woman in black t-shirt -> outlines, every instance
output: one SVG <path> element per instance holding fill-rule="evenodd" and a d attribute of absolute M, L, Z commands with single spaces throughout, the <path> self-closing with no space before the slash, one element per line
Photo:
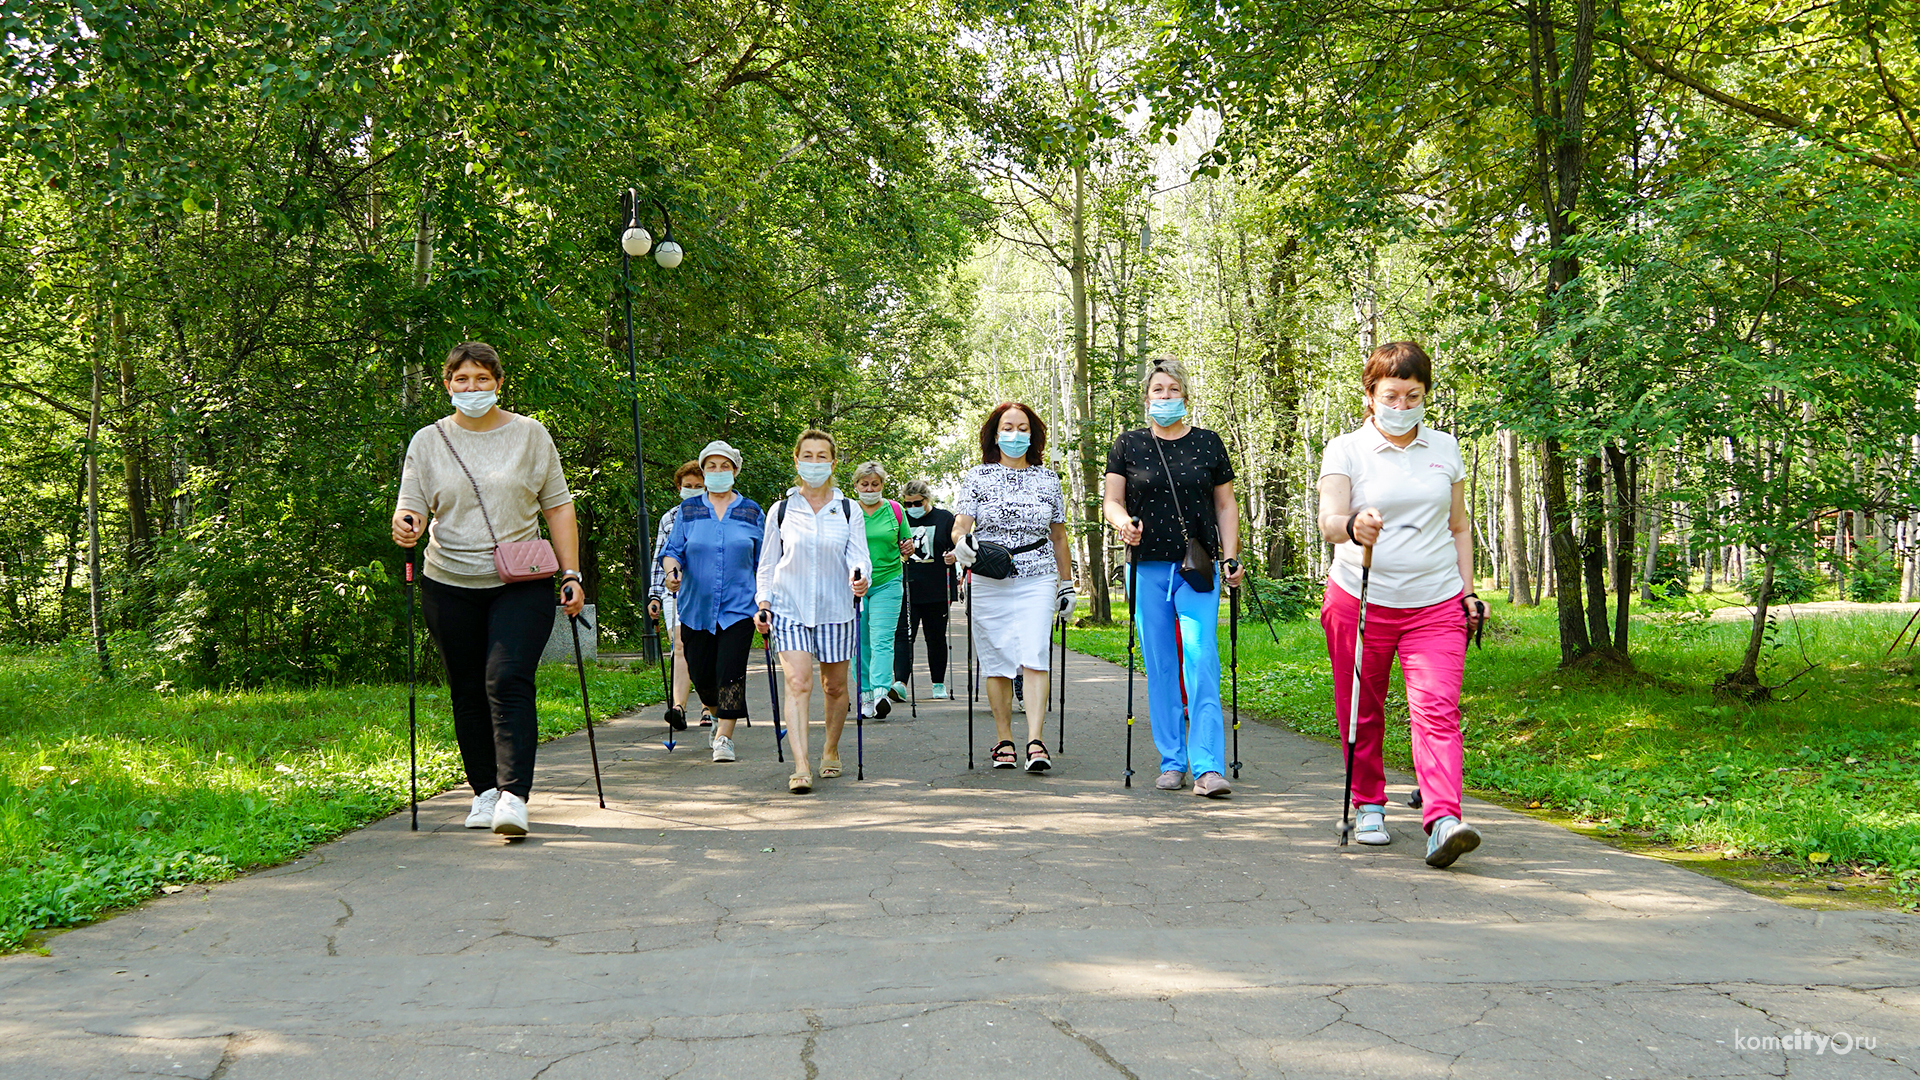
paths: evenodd
<path fill-rule="evenodd" d="M 953 573 L 953 514 L 934 506 L 930 487 L 924 479 L 908 482 L 901 496 L 915 548 L 906 560 L 907 598 L 895 651 L 895 693 L 906 694 L 905 682 L 911 678 L 913 659 L 910 639 L 917 633 L 926 644 L 933 699 L 947 698 L 949 583 Z"/>
<path fill-rule="evenodd" d="M 1214 431 L 1193 427 L 1188 420 L 1189 399 L 1187 373 L 1177 361 L 1163 361 L 1152 368 L 1143 389 L 1149 428 L 1125 432 L 1116 439 L 1107 459 L 1103 506 L 1106 519 L 1134 551 L 1128 586 L 1132 613 L 1140 637 L 1152 734 L 1162 762 L 1156 788 L 1178 790 L 1191 772 L 1195 796 L 1220 797 L 1231 792 L 1225 778 L 1226 738 L 1221 703 L 1217 631 L 1220 601 L 1219 574 L 1205 592 L 1197 591 L 1179 572 L 1192 537 L 1215 559 L 1227 560 L 1225 583 L 1236 588 L 1241 581 L 1239 519 L 1232 483 L 1235 474 L 1222 440 Z M 1189 723 L 1182 724 L 1182 686 Z"/>

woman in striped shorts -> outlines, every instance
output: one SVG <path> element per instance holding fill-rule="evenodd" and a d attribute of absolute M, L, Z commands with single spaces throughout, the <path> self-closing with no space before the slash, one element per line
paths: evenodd
<path fill-rule="evenodd" d="M 856 639 L 854 600 L 865 595 L 873 575 L 864 526 L 850 499 L 834 486 L 832 475 L 837 450 L 830 434 L 811 428 L 796 441 L 794 461 L 799 483 L 797 491 L 769 509 L 757 576 L 755 625 L 762 633 L 771 633 L 785 674 L 789 747 L 793 750 L 794 773 L 789 778 L 789 791 L 800 795 L 813 790 L 807 733 L 815 662 L 825 688 L 826 741 L 819 774 L 825 779 L 841 775 L 838 745 L 849 707 L 848 670 Z"/>

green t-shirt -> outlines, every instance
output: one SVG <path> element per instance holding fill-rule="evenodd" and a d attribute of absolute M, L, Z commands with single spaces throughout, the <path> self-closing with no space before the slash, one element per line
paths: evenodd
<path fill-rule="evenodd" d="M 902 576 L 903 560 L 899 547 L 900 542 L 911 538 L 911 533 L 897 514 L 892 500 L 883 499 L 877 506 L 865 514 L 867 544 L 873 568 L 873 586 L 881 586 Z"/>

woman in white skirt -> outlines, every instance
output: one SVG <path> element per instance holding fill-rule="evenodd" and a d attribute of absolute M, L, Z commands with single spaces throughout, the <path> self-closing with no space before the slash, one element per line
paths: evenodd
<path fill-rule="evenodd" d="M 799 485 L 792 494 L 769 508 L 756 579 L 756 630 L 771 634 L 785 676 L 787 736 L 795 767 L 788 784 L 791 793 L 804 794 L 812 791 L 808 730 L 814 666 L 817 661 L 825 691 L 826 741 L 819 775 L 826 779 L 842 774 L 838 746 L 849 708 L 848 671 L 856 641 L 855 599 L 866 595 L 873 574 L 864 527 L 854 501 L 834 486 L 832 477 L 836 451 L 831 435 L 811 428 L 796 441 L 794 463 Z"/>
<path fill-rule="evenodd" d="M 983 463 L 966 474 L 955 509 L 955 563 L 971 571 L 969 627 L 999 739 L 988 755 L 994 768 L 1014 768 L 1019 762 L 1012 734 L 1013 678 L 1023 671 L 1027 712 L 1026 770 L 1043 772 L 1052 766 L 1043 740 L 1049 696 L 1051 630 L 1056 615 L 1071 612 L 1076 599 L 1067 537 L 1064 495 L 1059 474 L 1034 462 L 1045 460 L 1046 426 L 1034 410 L 1021 403 L 1002 403 L 990 413 L 979 434 Z"/>

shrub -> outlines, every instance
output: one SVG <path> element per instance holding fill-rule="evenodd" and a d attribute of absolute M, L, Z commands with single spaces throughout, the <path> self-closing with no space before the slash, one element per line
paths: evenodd
<path fill-rule="evenodd" d="M 1261 622 L 1269 618 L 1281 622 L 1298 620 L 1318 610 L 1324 582 L 1305 575 L 1293 575 L 1277 579 L 1259 577 L 1249 568 L 1243 583 L 1241 617 L 1242 623 Z"/>
<path fill-rule="evenodd" d="M 1897 599 L 1901 576 L 1899 562 L 1876 553 L 1857 554 L 1852 560 L 1845 588 L 1845 599 L 1862 602 L 1883 602 Z"/>
<path fill-rule="evenodd" d="M 1820 585 L 1821 577 L 1809 571 L 1796 560 L 1782 559 L 1776 567 L 1770 603 L 1796 603 L 1812 599 Z M 1757 602 L 1759 588 L 1762 581 L 1763 567 L 1757 566 L 1739 582 L 1739 588 L 1751 602 Z"/>

